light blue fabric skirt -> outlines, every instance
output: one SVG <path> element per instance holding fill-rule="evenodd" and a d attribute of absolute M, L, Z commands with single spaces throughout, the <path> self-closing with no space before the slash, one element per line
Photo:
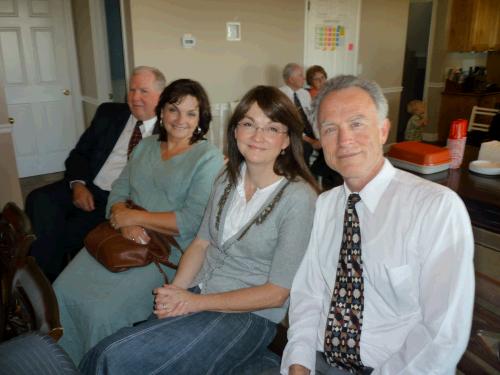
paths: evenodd
<path fill-rule="evenodd" d="M 82 249 L 65 269 L 53 284 L 59 304 L 61 323 L 65 331 L 59 342 L 77 365 L 85 353 L 102 339 L 110 335 L 121 328 L 146 319 L 152 313 L 154 300 L 152 290 L 165 282 L 156 265 L 152 264 L 146 267 L 135 268 L 119 273 L 110 272 L 93 258 L 86 249 Z M 171 282 L 176 271 L 166 267 L 162 267 L 167 274 Z M 177 264 L 180 257 L 177 251 L 173 251 L 170 260 Z"/>

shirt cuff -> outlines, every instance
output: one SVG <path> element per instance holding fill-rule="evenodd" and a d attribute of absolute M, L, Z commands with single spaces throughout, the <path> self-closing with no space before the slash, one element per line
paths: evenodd
<path fill-rule="evenodd" d="M 78 183 L 77 182 L 82 184 L 85 185 L 86 185 L 86 182 L 82 180 L 72 180 L 74 181 L 70 181 L 69 184 L 70 189 L 72 189 L 74 183 Z"/>
<path fill-rule="evenodd" d="M 289 367 L 294 364 L 301 365 L 309 369 L 310 369 L 310 374 L 315 374 L 316 355 L 316 351 L 314 347 L 312 348 L 306 345 L 302 344 L 298 344 L 290 345 L 290 342 L 286 347 L 284 352 L 282 361 L 281 366 L 281 374 L 288 375 Z"/>

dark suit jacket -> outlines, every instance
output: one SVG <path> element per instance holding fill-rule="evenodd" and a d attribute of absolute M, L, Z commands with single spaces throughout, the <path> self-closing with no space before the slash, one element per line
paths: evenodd
<path fill-rule="evenodd" d="M 70 153 L 65 162 L 66 169 L 65 174 L 65 179 L 67 182 L 75 180 L 84 180 L 88 187 L 93 186 L 93 181 L 114 147 L 128 120 L 131 113 L 127 104 L 121 103 L 104 103 L 99 106 L 90 126 L 83 133 L 75 147 Z"/>

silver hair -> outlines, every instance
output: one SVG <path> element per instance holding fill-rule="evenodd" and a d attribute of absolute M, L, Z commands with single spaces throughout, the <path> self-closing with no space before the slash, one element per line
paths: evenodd
<path fill-rule="evenodd" d="M 368 80 L 351 75 L 339 75 L 325 82 L 325 83 L 315 99 L 313 104 L 314 108 L 314 122 L 316 123 L 320 105 L 327 95 L 333 92 L 353 87 L 359 88 L 365 91 L 370 97 L 374 103 L 376 108 L 379 121 L 379 126 L 382 126 L 383 122 L 387 117 L 388 113 L 388 102 L 379 85 L 374 81 Z"/>
<path fill-rule="evenodd" d="M 302 68 L 302 66 L 296 63 L 288 63 L 284 68 L 282 74 L 283 79 L 286 83 L 287 82 L 289 78 L 293 75 L 294 71 L 298 68 Z"/>
<path fill-rule="evenodd" d="M 147 66 L 138 66 L 133 69 L 133 70 L 131 74 L 131 77 L 142 72 L 149 72 L 153 74 L 155 78 L 155 84 L 157 91 L 162 92 L 166 85 L 166 79 L 163 73 L 158 69 L 153 67 Z"/>

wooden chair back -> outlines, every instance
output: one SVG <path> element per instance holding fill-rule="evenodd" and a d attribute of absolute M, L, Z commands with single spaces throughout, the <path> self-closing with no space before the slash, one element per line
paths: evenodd
<path fill-rule="evenodd" d="M 43 334 L 47 334 L 57 341 L 62 336 L 62 329 L 59 318 L 59 311 L 56 296 L 50 283 L 36 263 L 34 258 L 27 255 L 30 247 L 35 238 L 29 220 L 24 212 L 13 203 L 7 203 L 0 214 L 0 276 L 1 290 L 0 297 L 2 310 L 0 314 L 0 342 L 29 331 L 38 331 Z"/>
<path fill-rule="evenodd" d="M 490 127 L 491 120 L 490 118 L 487 122 L 486 118 L 495 116 L 500 110 L 492 108 L 488 108 L 476 106 L 473 107 L 469 121 L 469 125 L 468 130 L 469 132 L 473 130 L 484 132 L 488 132 Z"/>

